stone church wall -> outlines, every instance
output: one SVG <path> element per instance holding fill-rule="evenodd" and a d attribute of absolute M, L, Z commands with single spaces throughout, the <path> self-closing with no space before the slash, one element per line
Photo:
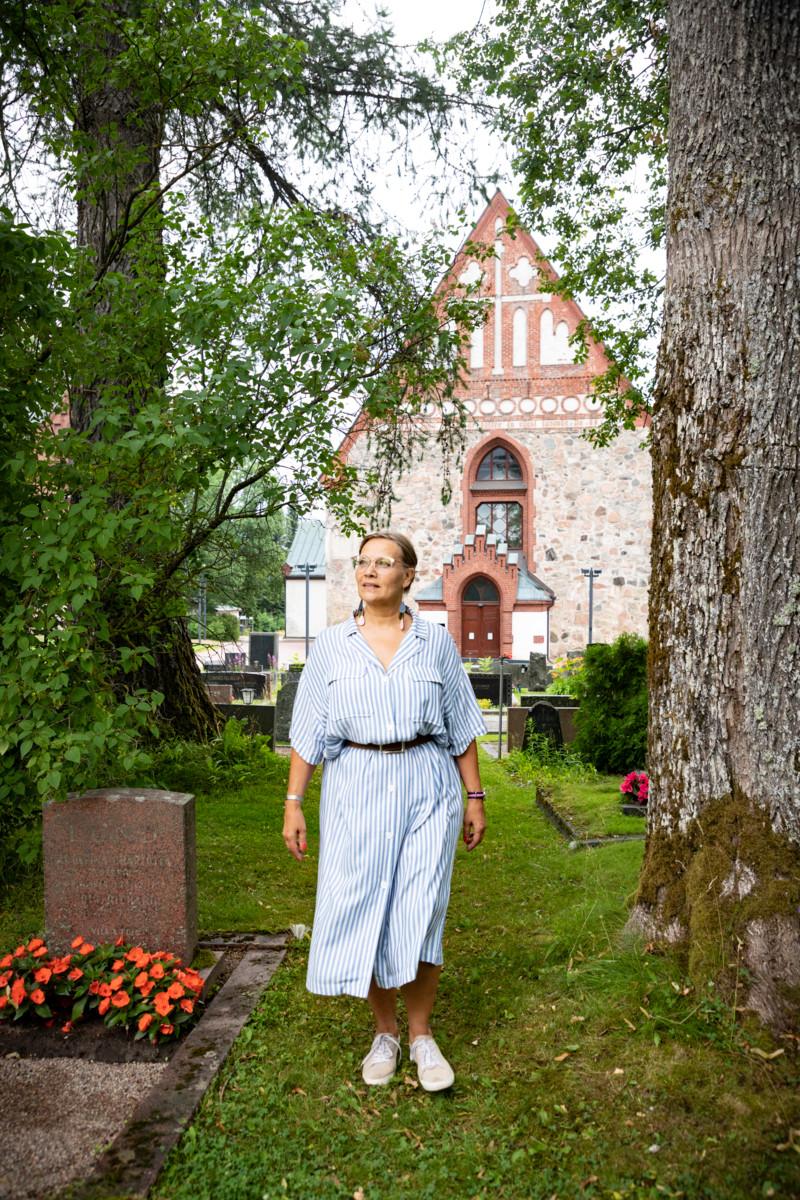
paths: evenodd
<path fill-rule="evenodd" d="M 580 434 L 582 429 L 551 420 L 531 429 L 531 414 L 498 422 L 471 423 L 466 450 L 492 432 L 527 450 L 534 475 L 528 503 L 528 519 L 533 527 L 533 553 L 528 555 L 528 568 L 557 594 L 550 616 L 550 658 L 584 646 L 588 631 L 588 581 L 581 574 L 582 566 L 602 569 L 594 584 L 594 641 L 609 641 L 625 630 L 646 635 L 650 521 L 652 507 L 649 454 L 641 447 L 645 430 L 625 431 L 609 448 L 595 449 Z M 392 523 L 412 538 L 419 556 L 418 580 L 410 595 L 436 579 L 465 525 L 461 489 L 455 485 L 449 506 L 440 503 L 441 471 L 433 445 L 409 476 L 396 485 Z M 358 538 L 346 539 L 330 526 L 327 547 L 328 619 L 330 623 L 345 618 L 357 601 L 350 558 L 357 548 Z M 348 459 L 354 465 L 364 464 L 367 451 L 366 438 L 357 439 Z"/>

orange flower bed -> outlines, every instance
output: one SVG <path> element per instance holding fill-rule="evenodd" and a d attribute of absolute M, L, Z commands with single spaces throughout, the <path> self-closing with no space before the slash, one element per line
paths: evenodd
<path fill-rule="evenodd" d="M 96 1012 L 108 1027 L 120 1026 L 132 1033 L 135 1040 L 146 1037 L 152 1042 L 180 1037 L 196 1022 L 203 986 L 202 976 L 165 951 L 147 952 L 140 946 L 129 946 L 121 936 L 114 944 L 94 946 L 80 935 L 72 941 L 71 953 L 52 957 L 42 938 L 35 938 L 0 957 L 0 1021 L 34 1017 L 51 1026 L 60 1023 L 62 1033 L 69 1033 L 77 1022 Z"/>

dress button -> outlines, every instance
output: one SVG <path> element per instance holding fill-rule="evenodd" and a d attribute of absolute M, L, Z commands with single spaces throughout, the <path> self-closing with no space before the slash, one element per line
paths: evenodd
<path fill-rule="evenodd" d="M 393 837 L 393 831 L 387 831 L 386 836 L 387 840 L 391 840 Z"/>
<path fill-rule="evenodd" d="M 388 791 L 392 794 L 395 790 L 395 785 L 393 784 L 389 784 L 388 787 Z"/>
<path fill-rule="evenodd" d="M 385 890 L 388 888 L 388 884 L 385 880 L 380 883 L 381 889 Z"/>

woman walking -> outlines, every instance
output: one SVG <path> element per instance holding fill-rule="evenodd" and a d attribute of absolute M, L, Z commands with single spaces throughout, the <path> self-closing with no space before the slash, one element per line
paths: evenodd
<path fill-rule="evenodd" d="M 389 1083 L 402 1057 L 397 1022 L 397 990 L 402 993 L 408 1016 L 409 1052 L 423 1088 L 434 1092 L 452 1085 L 454 1073 L 432 1037 L 430 1024 L 442 963 L 442 940 L 455 850 L 460 830 L 469 851 L 479 844 L 484 834 L 485 818 L 475 739 L 486 727 L 452 639 L 444 628 L 412 614 L 402 601 L 414 578 L 418 557 L 408 537 L 383 529 L 364 537 L 354 567 L 360 603 L 353 617 L 320 633 L 300 677 L 291 726 L 292 749 L 283 835 L 288 850 L 301 861 L 307 848 L 302 799 L 316 765 L 325 759 L 321 800 L 319 875 L 307 981 L 308 990 L 320 994 L 348 994 L 368 999 L 375 1021 L 375 1038 L 361 1068 L 364 1081 L 374 1086 Z M 467 792 L 466 808 L 462 804 L 462 782 Z"/>

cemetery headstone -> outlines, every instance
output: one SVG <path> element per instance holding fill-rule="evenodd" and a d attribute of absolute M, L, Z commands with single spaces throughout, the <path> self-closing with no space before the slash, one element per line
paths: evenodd
<path fill-rule="evenodd" d="M 557 748 L 561 748 L 563 744 L 563 738 L 558 710 L 551 704 L 543 702 L 538 702 L 531 707 L 529 717 L 526 725 L 523 749 L 528 747 L 531 731 L 547 736 L 552 740 Z"/>
<path fill-rule="evenodd" d="M 69 796 L 66 801 L 50 801 L 44 805 L 43 832 L 46 937 L 53 951 L 65 951 L 79 933 L 94 944 L 114 941 L 118 936 L 149 949 L 164 949 L 190 962 L 197 943 L 197 913 L 195 803 L 193 795 L 152 789 L 97 789 Z"/>
<path fill-rule="evenodd" d="M 527 687 L 533 691 L 546 689 L 550 681 L 550 673 L 548 669 L 546 655 L 532 652 L 529 657 L 529 666 L 527 676 Z"/>
<path fill-rule="evenodd" d="M 203 681 L 207 684 L 230 684 L 233 688 L 233 695 L 235 699 L 242 699 L 242 689 L 247 688 L 254 690 L 254 699 L 263 699 L 267 686 L 267 677 L 264 671 L 228 671 L 216 669 L 205 671 L 207 678 Z"/>
<path fill-rule="evenodd" d="M 210 683 L 206 683 L 206 689 L 211 700 L 216 704 L 229 704 L 233 703 L 234 693 L 232 684 Z"/>
<path fill-rule="evenodd" d="M 288 742 L 294 701 L 302 672 L 295 670 L 285 672 L 281 687 L 277 697 L 275 716 L 275 723 L 274 744 L 281 742 Z"/>
<path fill-rule="evenodd" d="M 469 677 L 476 699 L 489 699 L 494 706 L 499 705 L 500 693 L 500 674 L 484 672 L 476 673 L 469 672 Z M 503 685 L 504 705 L 510 705 L 512 692 L 512 681 L 510 675 L 506 674 L 503 677 Z"/>
<path fill-rule="evenodd" d="M 233 718 L 243 721 L 249 733 L 257 733 L 269 736 L 274 747 L 275 705 L 271 704 L 256 704 L 250 705 L 221 703 L 216 706 L 226 719 Z"/>

